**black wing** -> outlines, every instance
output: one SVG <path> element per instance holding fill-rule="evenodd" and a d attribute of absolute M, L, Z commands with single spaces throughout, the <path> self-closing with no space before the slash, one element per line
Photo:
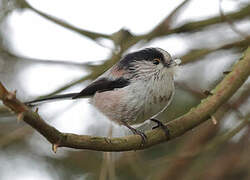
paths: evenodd
<path fill-rule="evenodd" d="M 128 85 L 129 85 L 130 82 L 122 77 L 119 78 L 114 80 L 113 80 L 106 78 L 102 78 L 94 82 L 88 86 L 79 93 L 73 97 L 71 98 L 74 99 L 87 96 L 91 96 L 95 94 L 97 92 L 101 92 L 108 91 L 112 90 L 116 88 L 122 88 Z"/>
<path fill-rule="evenodd" d="M 38 103 L 41 103 L 46 101 L 50 102 L 52 100 L 59 100 L 67 98 L 72 99 L 74 99 L 93 95 L 97 92 L 109 91 L 114 89 L 117 88 L 122 88 L 128 85 L 129 85 L 129 81 L 121 77 L 120 78 L 113 80 L 111 80 L 107 78 L 102 78 L 92 83 L 84 89 L 79 93 L 77 93 L 63 94 L 50 97 L 44 98 L 38 100 L 28 101 L 30 102 L 25 102 L 26 105 L 32 106 Z"/>

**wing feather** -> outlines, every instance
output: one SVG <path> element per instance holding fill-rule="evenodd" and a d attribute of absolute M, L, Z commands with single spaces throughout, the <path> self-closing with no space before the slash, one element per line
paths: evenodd
<path fill-rule="evenodd" d="M 122 88 L 128 85 L 129 85 L 129 81 L 126 79 L 122 77 L 112 80 L 107 78 L 101 78 L 95 81 L 88 86 L 75 96 L 71 99 L 74 99 L 87 96 L 91 96 L 95 94 L 97 92 L 109 91 L 113 90 L 117 88 Z"/>

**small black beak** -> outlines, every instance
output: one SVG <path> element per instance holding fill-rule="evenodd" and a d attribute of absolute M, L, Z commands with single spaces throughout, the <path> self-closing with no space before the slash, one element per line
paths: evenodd
<path fill-rule="evenodd" d="M 172 59 L 168 62 L 164 62 L 163 66 L 164 64 L 164 67 L 168 68 L 176 64 L 175 63 Z"/>
<path fill-rule="evenodd" d="M 163 63 L 164 67 L 168 68 L 172 65 L 169 63 L 165 63 L 164 61 L 164 65 Z"/>
<path fill-rule="evenodd" d="M 164 67 L 169 68 L 169 67 L 178 66 L 180 63 L 181 65 L 181 59 L 173 59 L 175 60 L 172 59 L 168 62 L 163 62 Z"/>

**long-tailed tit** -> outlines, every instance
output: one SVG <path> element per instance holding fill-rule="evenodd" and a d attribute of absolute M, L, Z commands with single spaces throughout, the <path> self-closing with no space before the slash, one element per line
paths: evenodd
<path fill-rule="evenodd" d="M 141 136 L 144 143 L 146 140 L 146 135 L 142 132 L 130 126 L 132 125 L 142 123 L 149 119 L 157 123 L 158 127 L 162 127 L 167 134 L 167 129 L 161 122 L 154 118 L 160 113 L 165 110 L 172 100 L 175 91 L 174 84 L 174 67 L 181 63 L 180 59 L 173 60 L 169 53 L 159 48 L 147 48 L 136 52 L 130 53 L 125 56 L 117 63 L 80 92 L 78 93 L 64 94 L 38 100 L 28 102 L 27 104 L 32 104 L 43 101 L 66 98 L 76 99 L 86 97 L 91 97 L 91 102 L 94 106 L 111 120 L 119 124 L 124 125 L 130 129 L 133 133 Z"/>

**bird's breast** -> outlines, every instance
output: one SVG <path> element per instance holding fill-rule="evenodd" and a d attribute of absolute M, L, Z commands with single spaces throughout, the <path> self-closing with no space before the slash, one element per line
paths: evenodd
<path fill-rule="evenodd" d="M 148 81 L 144 81 L 144 80 L 132 82 L 127 86 L 123 88 L 118 88 L 111 91 L 98 92 L 93 96 L 92 104 L 100 111 L 110 119 L 120 124 L 123 122 L 126 122 L 130 124 L 137 124 L 141 123 L 155 115 L 163 110 L 170 102 L 174 92 L 174 85 L 172 79 L 166 79 L 171 77 L 164 77 L 165 79 L 158 78 L 158 80 L 152 79 Z"/>
<path fill-rule="evenodd" d="M 143 96 L 141 96 L 141 100 L 143 103 L 140 108 L 141 110 L 135 122 L 136 124 L 141 123 L 163 111 L 171 101 L 174 93 L 174 84 L 172 83 L 164 83 L 161 81 L 155 81 L 152 83 L 148 83 L 148 84 L 144 86 L 143 90 L 144 90 Z M 166 82 L 170 82 L 172 81 L 168 81 Z"/>

